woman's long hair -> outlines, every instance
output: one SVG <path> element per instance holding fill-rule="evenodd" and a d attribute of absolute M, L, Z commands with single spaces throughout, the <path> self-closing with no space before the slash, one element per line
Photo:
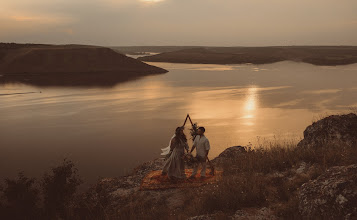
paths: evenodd
<path fill-rule="evenodd" d="M 187 142 L 187 139 L 185 134 L 183 134 L 185 133 L 181 134 L 181 130 L 183 130 L 183 127 L 177 127 L 175 133 L 175 137 L 176 141 L 179 141 L 180 140 L 184 142 Z"/>

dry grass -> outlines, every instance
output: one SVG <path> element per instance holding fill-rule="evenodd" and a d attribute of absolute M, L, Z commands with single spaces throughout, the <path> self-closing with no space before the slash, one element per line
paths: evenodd
<path fill-rule="evenodd" d="M 195 191 L 193 195 L 188 200 L 188 204 L 185 209 L 185 212 L 194 215 L 206 214 L 221 211 L 232 214 L 237 210 L 244 208 L 255 207 L 269 207 L 273 209 L 278 216 L 291 219 L 300 219 L 298 208 L 297 191 L 301 185 L 308 181 L 316 178 L 330 167 L 340 165 L 346 165 L 356 163 L 357 159 L 357 149 L 344 146 L 326 146 L 325 148 L 307 149 L 297 148 L 293 146 L 270 145 L 266 148 L 260 148 L 253 150 L 249 150 L 235 158 L 228 159 L 223 163 L 224 177 L 222 181 L 217 184 L 203 187 Z M 310 167 L 300 174 L 296 174 L 296 169 L 300 166 L 303 161 Z"/>
<path fill-rule="evenodd" d="M 332 115 L 343 115 L 351 113 L 356 114 L 357 114 L 357 106 L 351 106 L 344 110 L 332 111 L 328 111 L 321 113 L 319 113 L 313 116 L 312 119 L 311 123 L 314 123 L 328 117 Z"/>

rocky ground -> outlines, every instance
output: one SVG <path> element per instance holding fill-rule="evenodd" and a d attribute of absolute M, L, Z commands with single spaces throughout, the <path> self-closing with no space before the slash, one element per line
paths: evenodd
<path fill-rule="evenodd" d="M 303 184 L 300 189 L 299 198 L 299 209 L 303 216 L 314 218 L 321 217 L 326 219 L 330 218 L 339 219 L 353 219 L 357 218 L 357 177 L 357 164 L 347 166 L 338 166 L 330 168 L 323 174 L 316 179 Z"/>
<path fill-rule="evenodd" d="M 102 201 L 104 211 L 109 219 L 125 218 L 134 219 L 150 218 L 154 217 L 162 219 L 189 219 L 193 220 L 204 219 L 357 219 L 357 164 L 356 157 L 357 117 L 354 113 L 346 115 L 331 116 L 314 123 L 305 130 L 303 140 L 292 150 L 283 150 L 285 157 L 274 159 L 262 166 L 254 168 L 255 165 L 260 163 L 256 156 L 259 151 L 253 150 L 248 150 L 244 147 L 238 146 L 228 148 L 212 161 L 216 168 L 223 170 L 225 174 L 222 181 L 231 185 L 204 186 L 197 189 L 140 190 L 140 182 L 149 171 L 162 169 L 164 161 L 163 157 L 145 163 L 136 168 L 131 175 L 118 178 L 106 178 L 99 181 L 92 189 L 87 192 L 87 201 L 92 201 L 93 204 Z M 243 164 L 252 163 L 247 172 L 239 170 L 234 172 L 226 167 L 232 167 L 232 162 L 238 164 L 237 160 L 248 160 Z M 259 200 L 249 199 L 254 190 L 244 190 L 243 188 L 255 184 L 259 187 L 263 198 Z M 254 182 L 243 185 L 238 182 L 253 177 Z M 225 195 L 227 199 L 227 205 L 218 204 L 220 200 Z M 206 206 L 213 205 L 211 209 L 205 209 L 197 202 L 202 202 Z M 245 204 L 232 205 L 235 198 Z M 271 154 L 266 151 L 262 151 L 264 160 Z M 241 195 L 228 195 L 237 193 L 239 186 L 242 190 Z M 273 155 L 279 157 L 281 151 L 276 151 Z M 216 201 L 217 204 L 210 205 L 210 201 Z M 196 212 L 195 209 L 206 210 Z M 248 159 L 253 155 L 253 160 Z M 230 165 L 226 166 L 229 160 Z"/>

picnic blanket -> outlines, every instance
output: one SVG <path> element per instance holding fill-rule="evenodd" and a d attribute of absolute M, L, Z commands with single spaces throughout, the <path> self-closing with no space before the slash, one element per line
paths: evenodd
<path fill-rule="evenodd" d="M 218 182 L 222 177 L 222 172 L 224 171 L 215 171 L 215 175 L 211 175 L 209 174 L 210 170 L 208 169 L 207 168 L 206 174 L 206 178 L 204 179 L 200 179 L 199 176 L 199 171 L 195 179 L 190 180 L 188 179 L 181 181 L 174 182 L 170 181 L 167 175 L 163 176 L 161 174 L 162 170 L 157 170 L 149 172 L 143 179 L 141 183 L 140 189 L 143 190 L 151 190 L 162 189 L 177 188 L 198 187 L 206 184 Z M 193 170 L 191 169 L 185 169 L 185 173 L 188 178 L 191 175 Z"/>

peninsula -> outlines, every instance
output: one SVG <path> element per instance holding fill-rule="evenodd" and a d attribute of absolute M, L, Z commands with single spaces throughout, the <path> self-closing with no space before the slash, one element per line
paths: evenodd
<path fill-rule="evenodd" d="M 118 83 L 139 77 L 149 75 L 166 73 L 167 71 L 161 68 L 150 65 L 116 52 L 112 49 L 98 46 L 76 45 L 57 45 L 27 44 L 0 43 L 0 83 L 18 82 L 23 83 L 44 86 L 50 86 L 54 85 L 59 86 L 112 86 Z"/>

